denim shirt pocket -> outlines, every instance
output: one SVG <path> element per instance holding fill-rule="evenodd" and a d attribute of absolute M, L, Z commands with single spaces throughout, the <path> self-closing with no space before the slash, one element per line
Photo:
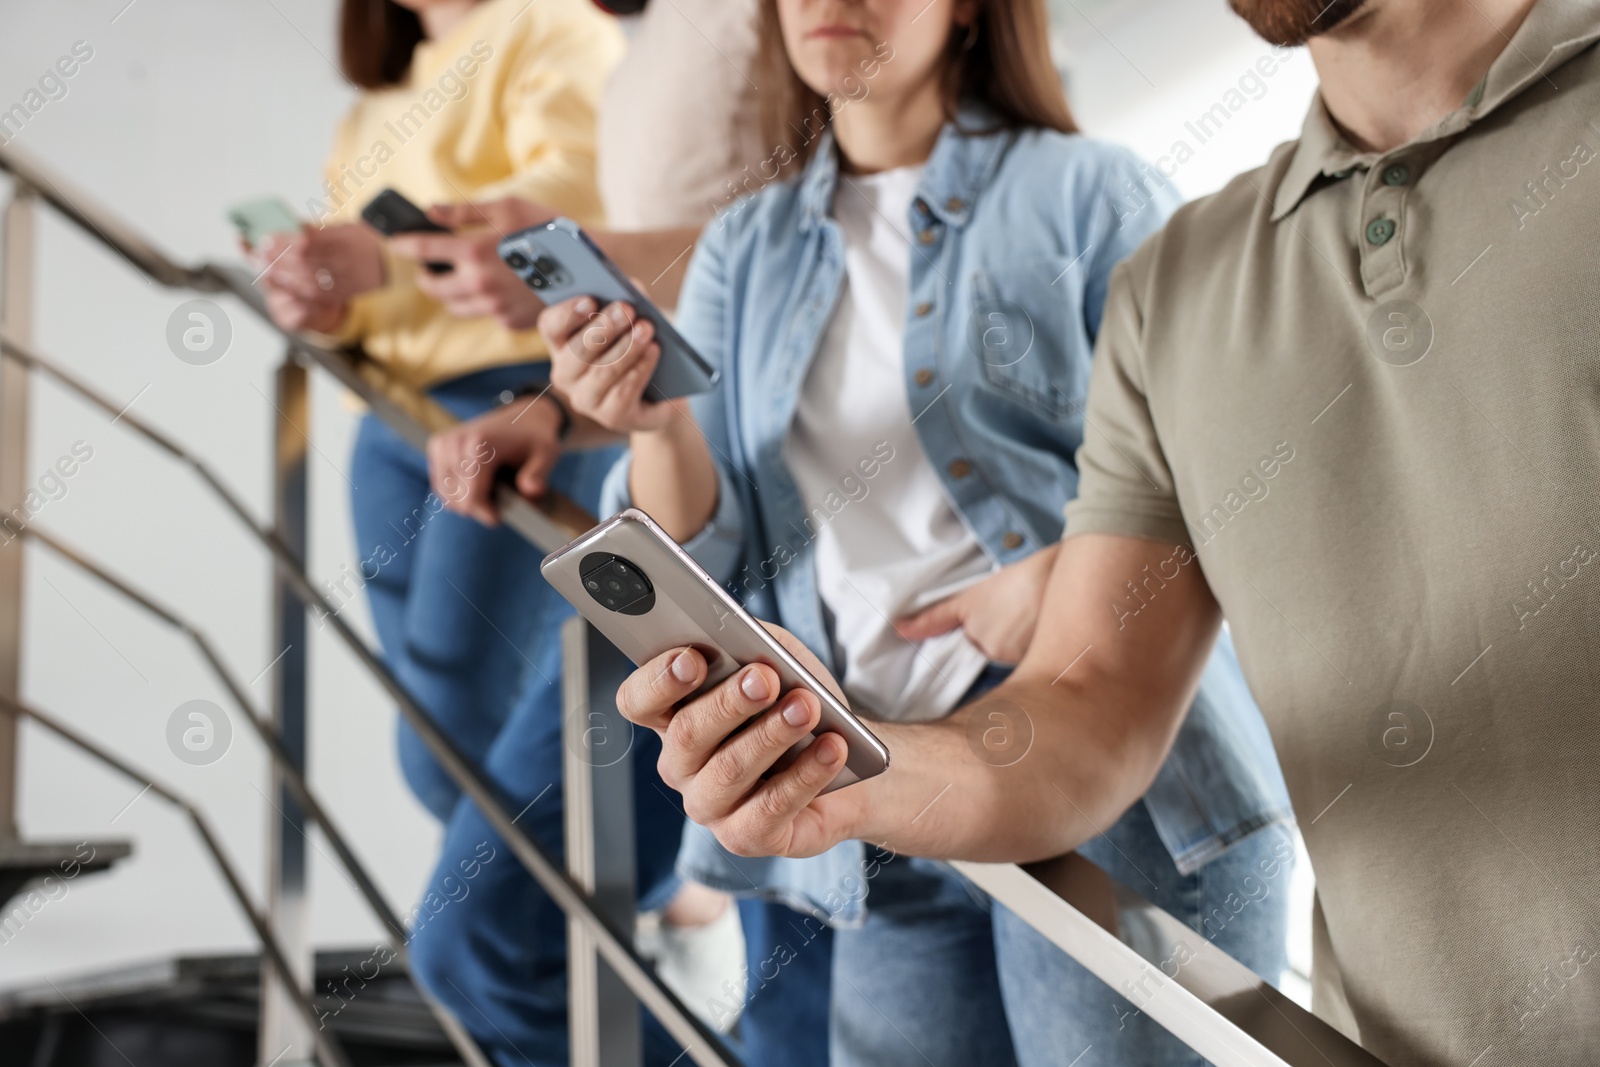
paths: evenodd
<path fill-rule="evenodd" d="M 1086 398 L 1091 348 L 1082 323 L 1079 286 L 1056 284 L 1073 262 L 1063 257 L 1051 257 L 973 270 L 969 283 L 970 312 L 963 344 L 965 357 L 975 362 L 988 386 L 1012 400 L 1055 420 L 1079 413 Z"/>

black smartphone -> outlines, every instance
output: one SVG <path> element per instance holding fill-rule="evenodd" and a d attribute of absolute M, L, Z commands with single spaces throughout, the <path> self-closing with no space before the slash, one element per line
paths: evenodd
<path fill-rule="evenodd" d="M 512 234 L 497 245 L 502 259 L 547 303 L 556 303 L 578 296 L 589 296 L 601 306 L 620 301 L 632 305 L 639 317 L 652 323 L 662 356 L 644 395 L 655 402 L 709 391 L 718 381 L 718 371 L 675 330 L 665 313 L 655 306 L 572 220 L 561 218 Z"/>
<path fill-rule="evenodd" d="M 388 188 L 381 192 L 362 209 L 361 216 L 363 221 L 386 237 L 409 233 L 451 233 L 449 229 L 431 220 L 423 210 L 394 189 Z M 426 262 L 423 266 L 431 273 L 440 274 L 453 272 L 453 266 L 446 262 Z"/>

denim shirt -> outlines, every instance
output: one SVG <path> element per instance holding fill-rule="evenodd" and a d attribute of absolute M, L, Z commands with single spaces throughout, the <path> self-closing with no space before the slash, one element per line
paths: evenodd
<path fill-rule="evenodd" d="M 970 107 L 941 132 L 906 219 L 893 221 L 912 237 L 903 378 L 920 442 L 954 506 L 995 564 L 1011 564 L 1060 539 L 1064 506 L 1078 491 L 1074 453 L 1081 443 L 1091 356 L 1112 267 L 1162 224 L 1179 200 L 1169 183 L 1122 148 L 1049 130 L 995 131 L 983 111 Z M 678 329 L 722 374 L 717 388 L 691 402 L 719 469 L 718 505 L 710 524 L 684 546 L 759 617 L 783 624 L 834 671 L 826 611 L 817 590 L 809 514 L 820 502 L 803 501 L 782 453 L 804 380 L 845 283 L 845 246 L 829 211 L 839 174 L 832 137 L 826 134 L 798 179 L 767 187 L 709 224 L 691 261 L 678 308 Z M 1179 870 L 1189 873 L 1253 830 L 1290 817 L 1289 801 L 1272 745 L 1224 632 L 1169 756 L 1144 801 Z M 685 876 L 730 892 L 770 896 L 840 926 L 859 924 L 871 870 L 857 841 L 808 860 L 732 857 L 701 827 L 689 828 L 678 866 Z M 629 505 L 627 458 L 609 475 L 602 503 L 609 510 Z"/>

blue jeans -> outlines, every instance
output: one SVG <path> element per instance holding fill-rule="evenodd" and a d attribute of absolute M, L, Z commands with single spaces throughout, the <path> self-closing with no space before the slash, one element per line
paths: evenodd
<path fill-rule="evenodd" d="M 741 1061 L 749 1067 L 828 1067 L 828 1025 L 834 930 L 779 903 L 742 897 L 738 902 L 747 949 L 748 991 L 739 1027 Z"/>
<path fill-rule="evenodd" d="M 995 904 L 947 865 L 899 856 L 883 865 L 870 884 L 866 925 L 836 935 L 831 1037 L 833 1067 L 955 1067 L 978 1063 L 989 1067 L 1198 1067 L 1206 1062 L 1004 907 Z M 1178 872 L 1141 801 L 1106 833 L 1078 851 L 1275 985 L 1286 967 L 1287 905 L 1294 853 L 1289 829 L 1278 823 L 1252 834 L 1189 876 Z"/>
<path fill-rule="evenodd" d="M 544 553 L 507 528 L 490 528 L 443 510 L 430 492 L 425 457 L 370 414 L 361 423 L 352 463 L 353 506 L 364 584 L 387 664 L 462 752 L 487 773 L 529 834 L 558 860 L 563 856 L 562 756 L 559 628 L 573 611 L 545 582 L 537 569 Z M 411 962 L 414 978 L 448 1007 L 502 1066 L 567 1063 L 565 919 L 402 719 L 398 731 L 399 760 L 407 783 L 424 806 L 446 824 L 440 859 L 412 922 Z M 640 729 L 634 742 L 638 882 L 647 908 L 664 903 L 678 885 L 671 869 L 681 838 L 682 814 L 655 779 L 656 737 Z M 459 418 L 472 418 L 501 402 L 501 395 L 545 376 L 546 364 L 522 364 L 475 373 L 437 385 L 430 395 Z M 568 453 L 552 473 L 551 484 L 591 510 L 597 506 L 600 483 L 619 453 L 613 450 Z M 666 1065 L 679 1053 L 653 1019 L 645 1028 L 651 1063 Z"/>

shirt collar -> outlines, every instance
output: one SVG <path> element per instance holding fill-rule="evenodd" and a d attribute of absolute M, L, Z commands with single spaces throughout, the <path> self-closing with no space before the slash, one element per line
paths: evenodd
<path fill-rule="evenodd" d="M 962 104 L 954 121 L 946 122 L 928 160 L 916 195 L 934 216 L 950 226 L 963 226 L 970 218 L 975 198 L 990 180 L 1005 150 L 1015 138 L 1014 131 L 998 127 L 994 113 L 979 103 Z M 832 128 L 823 133 L 800 179 L 801 231 L 808 232 L 819 220 L 829 215 L 840 169 Z"/>
<path fill-rule="evenodd" d="M 1487 73 L 1461 107 L 1418 136 L 1412 145 L 1455 135 L 1539 81 L 1600 38 L 1600 0 L 1539 0 Z M 1341 178 L 1354 168 L 1371 165 L 1381 154 L 1357 151 L 1339 132 L 1318 92 L 1314 97 L 1298 141 L 1273 197 L 1272 221 L 1283 219 L 1303 200 L 1319 177 Z"/>

